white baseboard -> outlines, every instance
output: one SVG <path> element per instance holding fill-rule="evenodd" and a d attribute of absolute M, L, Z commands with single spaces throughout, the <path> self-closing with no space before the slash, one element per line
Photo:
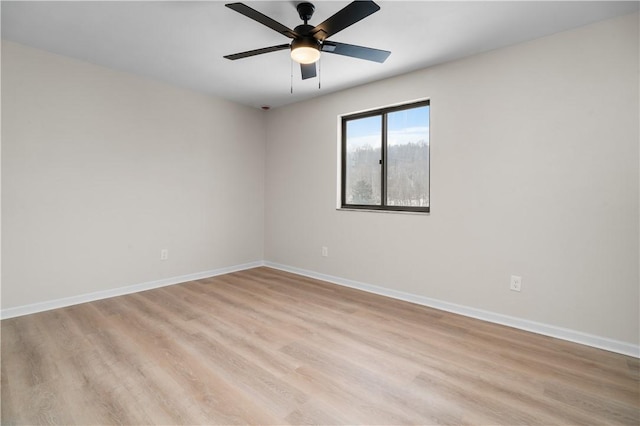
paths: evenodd
<path fill-rule="evenodd" d="M 337 277 L 267 261 L 264 266 L 329 282 L 336 284 L 369 292 L 457 314 L 540 334 L 593 347 L 638 358 L 640 358 L 640 346 L 573 330 L 483 310 L 408 293 Z"/>
<path fill-rule="evenodd" d="M 640 358 L 640 346 L 573 330 L 505 315 L 408 293 L 289 266 L 267 261 L 254 262 L 174 277 L 123 287 L 21 306 L 0 310 L 0 319 L 6 319 L 79 304 L 186 282 L 225 274 L 261 266 L 265 266 L 369 292 L 457 314 L 569 341 L 622 354 Z"/>
<path fill-rule="evenodd" d="M 208 278 L 233 272 L 264 266 L 263 260 L 254 262 L 243 264 L 190 274 L 153 281 L 112 289 L 100 291 L 43 302 L 4 309 L 0 311 L 0 319 L 6 319 L 74 305 L 128 294 L 200 279 Z"/>

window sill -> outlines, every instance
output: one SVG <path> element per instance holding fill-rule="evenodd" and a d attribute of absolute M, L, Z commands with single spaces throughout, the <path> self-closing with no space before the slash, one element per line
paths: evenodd
<path fill-rule="evenodd" d="M 393 210 L 369 209 L 353 208 L 349 208 L 337 207 L 336 209 L 337 211 L 360 212 L 374 213 L 393 214 L 417 215 L 428 216 L 430 215 L 430 212 L 411 211 Z"/>

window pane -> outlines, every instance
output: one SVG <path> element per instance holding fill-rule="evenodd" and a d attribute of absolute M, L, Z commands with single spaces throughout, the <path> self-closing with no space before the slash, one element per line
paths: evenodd
<path fill-rule="evenodd" d="M 387 117 L 387 206 L 429 207 L 429 106 L 416 108 L 389 113 Z"/>
<path fill-rule="evenodd" d="M 346 167 L 345 200 L 346 204 L 381 205 L 381 167 L 380 163 L 381 157 L 381 115 L 359 119 L 349 120 L 346 124 Z"/>

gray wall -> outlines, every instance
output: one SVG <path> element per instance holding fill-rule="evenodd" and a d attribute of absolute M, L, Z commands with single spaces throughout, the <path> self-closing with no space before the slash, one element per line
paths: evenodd
<path fill-rule="evenodd" d="M 263 260 L 264 145 L 264 114 L 258 110 L 8 42 L 2 43 L 2 308 L 8 308 Z M 160 249 L 169 249 L 169 260 L 160 261 Z"/>

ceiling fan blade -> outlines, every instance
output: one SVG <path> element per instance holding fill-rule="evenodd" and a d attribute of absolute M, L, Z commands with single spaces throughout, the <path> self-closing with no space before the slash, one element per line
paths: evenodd
<path fill-rule="evenodd" d="M 242 3 L 230 3 L 225 5 L 227 7 L 239 13 L 264 25 L 292 39 L 298 37 L 297 33 L 284 25 Z"/>
<path fill-rule="evenodd" d="M 282 50 L 289 49 L 291 45 L 287 44 L 280 45 L 274 46 L 243 52 L 224 56 L 225 59 L 235 60 L 249 57 L 266 53 Z"/>
<path fill-rule="evenodd" d="M 322 51 L 325 52 L 362 59 L 382 63 L 386 60 L 391 53 L 390 51 L 381 50 L 377 49 L 354 45 L 330 41 L 325 41 L 322 46 Z"/>
<path fill-rule="evenodd" d="M 336 13 L 314 28 L 311 33 L 316 39 L 323 40 L 361 20 L 381 9 L 374 1 L 354 1 Z"/>
<path fill-rule="evenodd" d="M 303 80 L 316 77 L 316 66 L 315 62 L 310 64 L 299 64 L 301 65 L 301 69 L 302 77 Z"/>

